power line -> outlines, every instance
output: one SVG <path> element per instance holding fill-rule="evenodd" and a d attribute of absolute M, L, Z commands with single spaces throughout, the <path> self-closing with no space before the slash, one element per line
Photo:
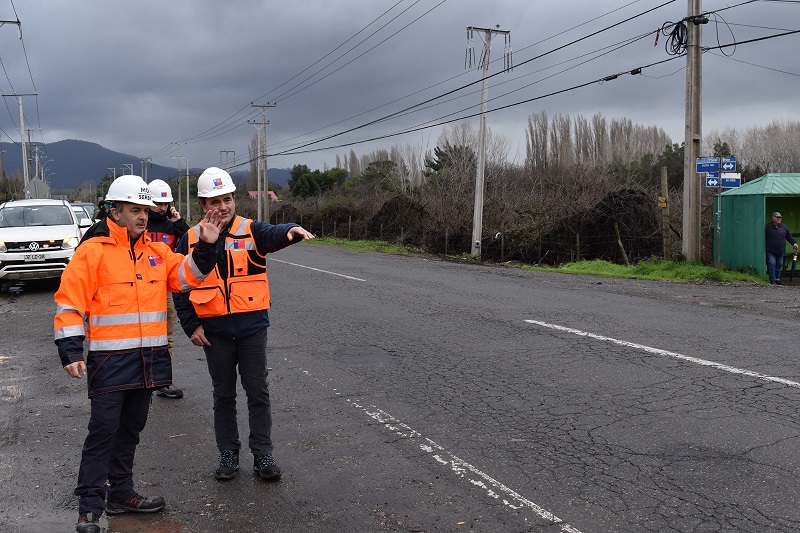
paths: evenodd
<path fill-rule="evenodd" d="M 190 143 L 211 139 L 244 125 L 251 119 L 259 113 L 257 112 L 251 112 L 241 119 L 236 119 L 244 121 L 233 125 L 228 124 L 245 110 L 249 108 L 250 104 L 247 104 L 223 121 L 212 127 L 194 136 L 185 139 L 181 142 Z M 252 103 L 270 94 L 274 91 L 285 85 L 305 72 L 353 39 L 386 15 L 405 0 L 401 0 L 395 4 L 380 15 L 333 50 L 289 79 L 263 95 L 255 99 Z M 218 132 L 219 128 L 224 128 L 224 131 Z"/>
<path fill-rule="evenodd" d="M 296 150 L 346 134 L 395 117 L 401 114 L 449 95 L 481 82 L 483 80 L 476 80 L 444 93 L 385 116 L 349 129 L 317 139 L 287 150 Z M 655 10 L 675 2 L 677 0 L 668 0 L 660 5 L 601 29 L 580 38 L 548 51 L 520 63 L 515 68 L 541 58 L 572 45 L 580 42 L 649 13 Z M 487 76 L 489 79 L 503 72 L 500 72 Z"/>

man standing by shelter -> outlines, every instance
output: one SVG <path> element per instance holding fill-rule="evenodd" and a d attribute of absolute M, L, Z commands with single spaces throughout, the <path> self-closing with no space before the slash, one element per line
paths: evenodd
<path fill-rule="evenodd" d="M 225 170 L 210 166 L 199 176 L 197 189 L 202 211 L 216 210 L 223 219 L 224 228 L 217 244 L 217 266 L 200 287 L 187 294 L 175 294 L 175 305 L 181 325 L 193 344 L 203 347 L 212 382 L 215 438 L 219 453 L 219 464 L 214 476 L 219 480 L 233 480 L 239 468 L 240 443 L 236 410 L 237 368 L 246 394 L 249 417 L 249 447 L 254 457 L 254 474 L 263 480 L 277 480 L 282 474 L 273 459 L 271 435 L 272 418 L 267 378 L 266 346 L 270 298 L 266 267 L 266 255 L 305 239 L 313 239 L 314 235 L 294 223 L 274 225 L 241 217 L 236 214 L 233 193 L 236 189 L 231 177 Z M 186 253 L 198 244 L 199 229 L 196 225 L 178 243 L 177 252 Z"/>
<path fill-rule="evenodd" d="M 772 215 L 772 221 L 766 225 L 766 257 L 767 273 L 772 284 L 782 285 L 780 278 L 783 267 L 783 263 L 785 244 L 787 241 L 792 244 L 795 250 L 798 250 L 798 245 L 791 233 L 786 225 L 782 223 L 782 217 L 781 213 L 776 211 Z"/>
<path fill-rule="evenodd" d="M 147 184 L 140 176 L 126 175 L 117 178 L 109 187 L 106 200 L 113 202 L 107 218 L 96 224 L 94 235 L 79 246 L 62 275 L 60 286 L 54 297 L 57 307 L 54 320 L 55 340 L 64 370 L 74 378 L 87 377 L 91 410 L 87 436 L 83 446 L 75 494 L 79 497 L 78 533 L 100 533 L 99 518 L 105 510 L 106 514 L 159 512 L 165 505 L 164 497 L 142 497 L 134 488 L 132 468 L 140 433 L 145 426 L 153 390 L 171 384 L 171 364 L 167 346 L 167 291 L 188 290 L 199 285 L 214 267 L 216 241 L 223 223 L 212 210 L 198 227 L 199 241 L 190 257 L 172 252 L 165 244 L 151 241 L 146 234 L 149 208 L 154 207 Z M 86 362 L 83 355 L 84 340 L 89 337 Z"/>

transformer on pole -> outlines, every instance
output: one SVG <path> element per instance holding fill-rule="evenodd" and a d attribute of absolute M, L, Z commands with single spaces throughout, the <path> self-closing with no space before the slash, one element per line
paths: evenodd
<path fill-rule="evenodd" d="M 495 29 L 480 28 L 469 26 L 467 30 L 467 49 L 465 61 L 465 69 L 480 65 L 483 69 L 481 107 L 478 156 L 477 161 L 473 229 L 471 255 L 480 261 L 481 255 L 482 227 L 483 219 L 484 183 L 486 131 L 486 117 L 488 97 L 488 76 L 490 57 L 491 40 L 494 35 L 503 35 L 505 39 L 504 62 L 504 72 L 512 69 L 512 57 L 510 35 L 510 31 L 499 30 L 499 26 Z M 484 48 L 479 62 L 475 62 L 475 55 L 473 43 L 474 31 L 483 32 Z"/>

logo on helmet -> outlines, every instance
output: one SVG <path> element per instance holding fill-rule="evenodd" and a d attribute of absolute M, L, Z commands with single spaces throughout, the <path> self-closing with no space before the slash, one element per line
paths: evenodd
<path fill-rule="evenodd" d="M 214 178 L 213 180 L 213 184 L 214 188 L 218 188 L 222 186 L 223 184 L 223 180 L 220 178 Z"/>

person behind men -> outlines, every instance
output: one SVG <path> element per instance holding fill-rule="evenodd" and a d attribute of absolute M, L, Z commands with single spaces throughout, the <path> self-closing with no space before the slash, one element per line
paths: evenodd
<path fill-rule="evenodd" d="M 772 215 L 772 221 L 766 225 L 766 256 L 767 272 L 771 284 L 782 284 L 780 280 L 783 264 L 785 244 L 787 241 L 792 244 L 794 249 L 798 251 L 798 245 L 791 233 L 786 225 L 782 223 L 782 217 L 781 213 L 776 211 Z"/>
<path fill-rule="evenodd" d="M 153 389 L 171 385 L 171 364 L 167 348 L 166 295 L 168 290 L 188 290 L 199 285 L 215 265 L 215 244 L 222 224 L 216 213 L 210 210 L 198 226 L 199 240 L 189 257 L 172 252 L 164 243 L 151 241 L 146 234 L 148 211 L 153 205 L 147 185 L 140 176 L 122 175 L 110 185 L 106 199 L 114 203 L 107 218 L 98 224 L 94 236 L 80 244 L 62 275 L 59 288 L 54 297 L 57 306 L 54 321 L 54 338 L 64 370 L 73 378 L 87 377 L 90 416 L 87 435 L 83 446 L 75 494 L 79 499 L 79 516 L 76 529 L 79 533 L 100 533 L 99 518 L 105 510 L 108 515 L 129 512 L 148 513 L 161 511 L 166 503 L 161 496 L 142 497 L 134 488 L 132 470 L 140 433 L 145 426 Z M 88 354 L 85 362 L 83 355 L 84 341 L 88 336 Z"/>
<path fill-rule="evenodd" d="M 236 188 L 229 174 L 221 169 L 211 166 L 198 177 L 197 187 L 202 211 L 218 210 L 225 226 L 217 243 L 217 266 L 200 287 L 190 292 L 175 295 L 175 303 L 181 326 L 194 345 L 203 347 L 212 383 L 215 439 L 219 454 L 219 463 L 214 476 L 219 480 L 233 479 L 239 468 L 239 453 L 241 445 L 237 423 L 236 403 L 237 369 L 246 394 L 249 414 L 249 447 L 254 457 L 254 474 L 265 480 L 280 479 L 281 471 L 274 461 L 271 434 L 272 419 L 267 377 L 266 344 L 270 299 L 265 256 L 304 239 L 313 239 L 314 235 L 294 223 L 274 225 L 237 216 L 233 194 Z M 179 242 L 177 251 L 185 253 L 198 245 L 199 229 L 196 225 Z"/>
<path fill-rule="evenodd" d="M 165 181 L 157 179 L 152 181 L 148 185 L 155 207 L 150 210 L 147 225 L 147 231 L 149 236 L 153 241 L 165 243 L 173 252 L 178 241 L 189 229 L 188 225 L 172 205 L 173 199 L 171 187 Z M 168 349 L 170 357 L 173 362 L 173 336 L 176 319 L 176 313 L 172 294 L 170 292 L 167 296 L 167 317 Z M 178 399 L 183 397 L 183 390 L 174 385 L 170 385 L 156 390 L 156 395 L 168 398 Z"/>

